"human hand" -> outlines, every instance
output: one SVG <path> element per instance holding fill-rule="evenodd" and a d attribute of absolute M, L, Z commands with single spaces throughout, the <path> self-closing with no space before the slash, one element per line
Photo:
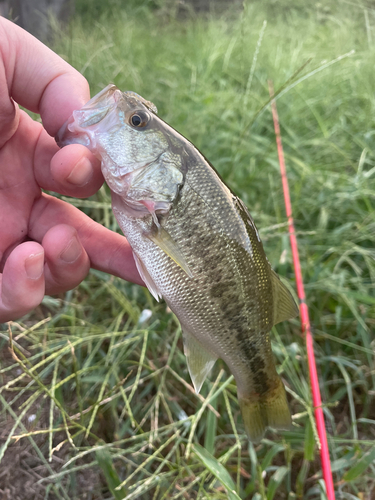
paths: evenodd
<path fill-rule="evenodd" d="M 101 226 L 74 207 L 40 190 L 44 189 L 75 197 L 88 197 L 95 193 L 103 182 L 99 161 L 82 145 L 71 145 L 60 150 L 52 138 L 74 110 L 79 108 L 89 100 L 89 88 L 85 78 L 53 52 L 26 32 L 12 23 L 0 17 L 0 274 L 0 323 L 18 318 L 36 307 L 42 300 L 45 294 L 54 294 L 68 290 L 78 285 L 88 273 L 90 266 L 138 283 L 142 283 L 135 266 L 131 249 L 125 238 Z M 29 117 L 16 103 L 41 115 L 43 126 Z"/>

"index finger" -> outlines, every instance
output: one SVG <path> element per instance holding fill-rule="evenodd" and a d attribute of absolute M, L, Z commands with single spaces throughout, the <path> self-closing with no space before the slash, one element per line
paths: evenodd
<path fill-rule="evenodd" d="M 8 88 L 8 95 L 15 101 L 29 110 L 40 114 L 45 128 L 50 135 L 54 136 L 63 123 L 67 120 L 74 110 L 79 108 L 90 99 L 88 83 L 85 78 L 71 66 L 51 50 L 27 32 L 4 18 L 0 17 L 0 58 L 0 99 L 4 98 L 4 86 Z"/>

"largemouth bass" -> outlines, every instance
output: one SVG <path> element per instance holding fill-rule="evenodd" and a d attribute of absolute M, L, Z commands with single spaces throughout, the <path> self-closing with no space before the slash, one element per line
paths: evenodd
<path fill-rule="evenodd" d="M 245 205 L 223 182 L 215 170 L 194 145 L 158 117 L 156 107 L 133 92 L 121 92 L 115 85 L 109 85 L 92 99 L 80 110 L 75 111 L 59 132 L 56 140 L 60 146 L 75 143 L 84 144 L 101 159 L 102 172 L 111 191 L 113 212 L 132 248 L 139 273 L 156 300 L 163 298 L 181 323 L 188 368 L 197 393 L 217 358 L 223 359 L 236 379 L 239 402 L 246 431 L 251 441 L 260 441 L 267 427 L 286 430 L 292 424 L 283 383 L 277 373 L 272 352 L 269 332 L 274 324 L 298 315 L 298 309 L 289 292 L 272 269 L 266 257 L 256 226 Z"/>

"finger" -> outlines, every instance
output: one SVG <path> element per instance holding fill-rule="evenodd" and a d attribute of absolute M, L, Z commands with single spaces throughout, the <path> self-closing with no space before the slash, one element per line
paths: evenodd
<path fill-rule="evenodd" d="M 46 259 L 45 271 L 46 293 L 51 295 L 72 289 L 78 285 L 88 274 L 90 267 L 90 262 L 88 256 L 79 239 L 77 232 L 73 227 L 66 225 L 57 225 L 48 230 L 43 238 L 42 243 L 45 253 L 45 261 Z"/>
<path fill-rule="evenodd" d="M 40 244 L 33 242 L 26 242 L 16 247 L 9 256 L 5 264 L 0 285 L 0 323 L 16 319 L 24 315 L 39 305 L 44 297 L 45 290 L 44 273 L 44 250 Z"/>
<path fill-rule="evenodd" d="M 41 190 L 36 184 L 31 166 L 34 150 L 33 144 L 37 141 L 42 125 L 36 123 L 36 129 L 32 126 L 33 122 L 25 113 L 20 112 L 20 128 L 22 134 L 15 133 L 0 151 L 0 269 L 10 251 L 27 238 L 29 213 L 32 207 L 34 200 L 40 196 Z M 27 120 L 22 119 L 27 116 Z"/>
<path fill-rule="evenodd" d="M 41 242 L 44 236 L 49 229 L 55 225 L 60 224 L 68 224 L 76 229 L 80 240 L 88 255 L 91 263 L 91 267 L 114 275 L 135 283 L 143 284 L 135 265 L 131 248 L 125 237 L 115 233 L 95 222 L 82 212 L 76 208 L 63 201 L 43 193 L 41 198 L 36 201 L 31 213 L 29 225 L 29 236 L 35 240 Z"/>
<path fill-rule="evenodd" d="M 2 148 L 6 143 L 13 135 L 18 128 L 19 118 L 19 109 L 16 103 L 9 99 L 6 86 L 2 86 L 1 70 L 3 69 L 0 64 L 0 148 Z"/>
<path fill-rule="evenodd" d="M 6 19 L 0 17 L 0 44 L 4 70 L 0 70 L 0 84 L 11 90 L 11 96 L 16 102 L 30 110 L 41 114 L 44 126 L 50 135 L 54 136 L 63 123 L 69 118 L 74 109 L 78 109 L 89 100 L 89 89 L 87 81 L 82 75 L 56 54 L 28 33 Z"/>
<path fill-rule="evenodd" d="M 58 151 L 51 160 L 51 173 L 53 178 L 73 196 L 77 193 L 80 196 L 87 197 L 96 193 L 103 183 L 104 179 L 101 171 L 100 160 L 93 155 L 86 147 L 77 144 L 66 147 Z"/>
<path fill-rule="evenodd" d="M 96 193 L 104 181 L 101 171 L 100 162 L 88 149 L 81 145 L 75 144 L 64 148 L 60 150 L 53 139 L 43 130 L 39 137 L 35 151 L 34 162 L 34 172 L 37 183 L 44 189 L 75 197 L 89 197 Z"/>
<path fill-rule="evenodd" d="M 6 143 L 16 130 L 18 125 L 18 107 L 10 98 L 10 94 L 8 88 L 8 78 L 7 61 L 5 57 L 2 62 L 2 52 L 7 44 L 7 40 L 4 32 L 4 28 L 1 22 L 1 16 L 0 19 L 0 46 L 2 50 L 0 52 L 0 148 Z"/>

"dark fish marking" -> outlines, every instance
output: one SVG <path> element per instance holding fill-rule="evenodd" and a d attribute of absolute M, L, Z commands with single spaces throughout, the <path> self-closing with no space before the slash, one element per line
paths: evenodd
<path fill-rule="evenodd" d="M 211 297 L 216 298 L 221 298 L 226 295 L 230 292 L 231 292 L 232 287 L 235 287 L 235 282 L 231 281 L 221 281 L 221 282 L 212 286 L 211 289 L 210 293 Z"/>
<path fill-rule="evenodd" d="M 257 355 L 249 361 L 252 367 L 254 367 L 254 370 L 257 371 L 262 371 L 265 369 L 265 365 L 264 361 L 261 356 Z"/>
<path fill-rule="evenodd" d="M 250 370 L 252 382 L 254 385 L 255 392 L 261 395 L 265 393 L 269 390 L 268 375 L 267 377 L 266 366 L 264 360 L 260 354 L 256 342 L 255 342 L 249 338 L 249 332 L 243 331 L 237 333 L 236 337 L 241 351 L 245 358 Z"/>
<path fill-rule="evenodd" d="M 243 319 L 241 319 L 241 322 L 237 321 L 232 321 L 232 325 L 236 331 L 236 338 L 241 340 L 249 333 L 247 328 L 243 321 Z"/>

